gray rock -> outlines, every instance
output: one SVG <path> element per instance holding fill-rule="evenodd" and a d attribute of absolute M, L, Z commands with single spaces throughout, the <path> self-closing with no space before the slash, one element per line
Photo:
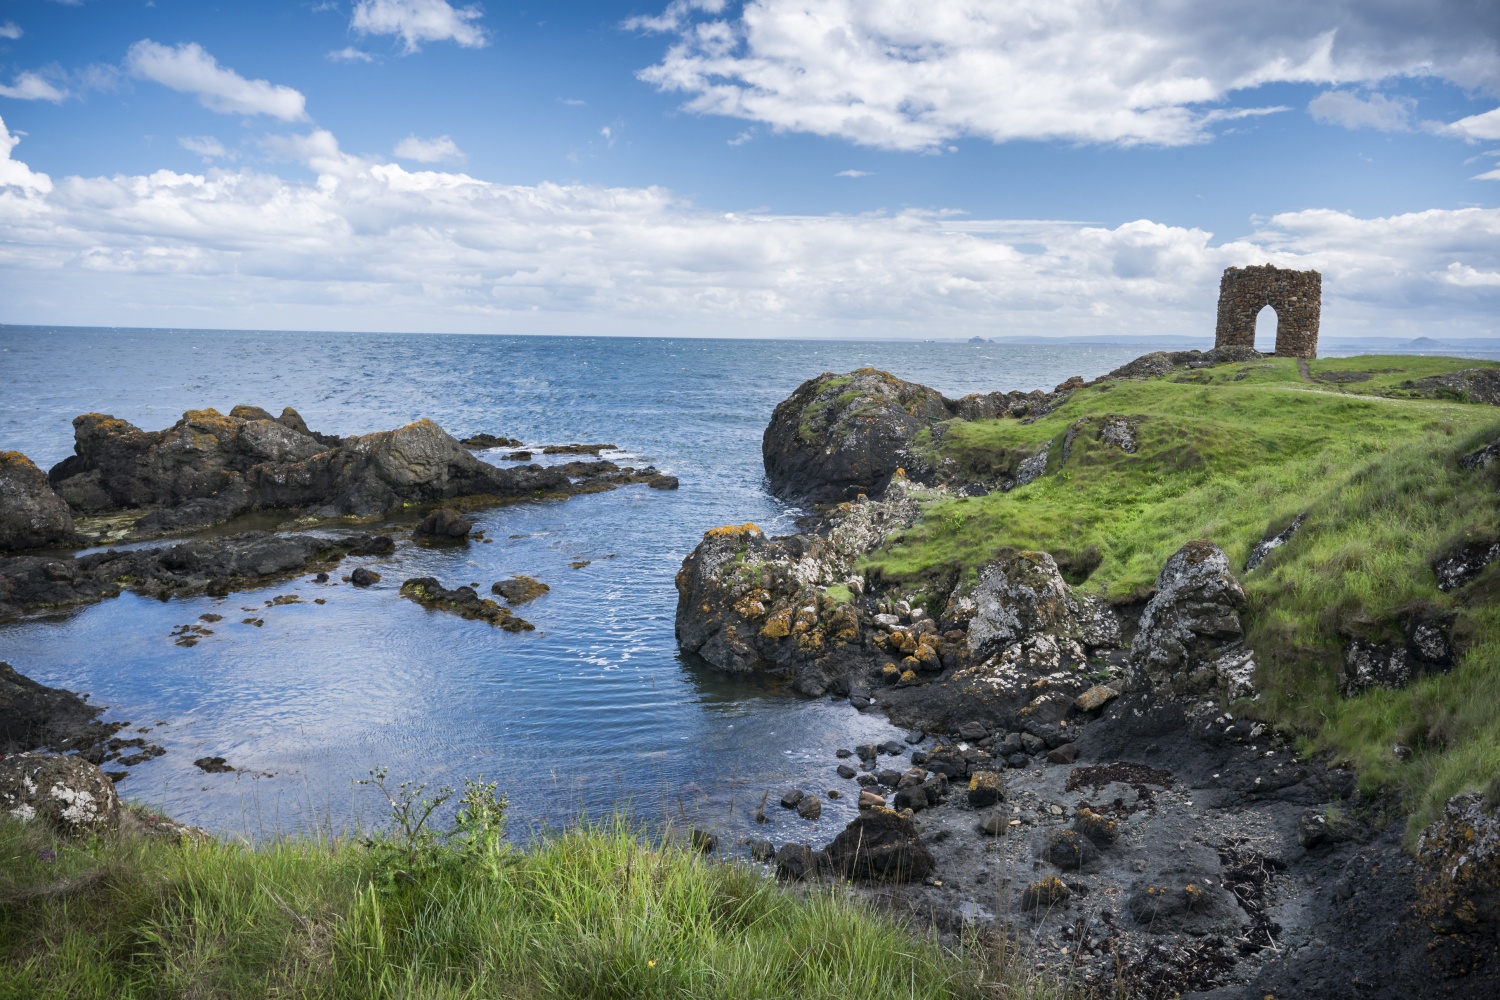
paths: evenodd
<path fill-rule="evenodd" d="M 805 795 L 796 804 L 797 814 L 804 820 L 814 821 L 820 818 L 822 809 L 822 799 L 816 795 Z"/>
<path fill-rule="evenodd" d="M 66 835 L 107 832 L 117 828 L 120 821 L 120 803 L 112 782 L 98 767 L 78 756 L 28 753 L 0 759 L 0 811 L 22 821 L 39 821 Z"/>
<path fill-rule="evenodd" d="M 1247 573 L 1258 567 L 1270 553 L 1287 543 L 1300 528 L 1306 520 L 1306 513 L 1301 513 L 1283 530 L 1272 536 L 1264 538 L 1253 548 L 1246 561 L 1245 569 Z"/>
<path fill-rule="evenodd" d="M 967 632 L 967 646 L 972 657 L 980 660 L 1007 646 L 1038 634 L 1071 639 L 1093 646 L 1117 645 L 1121 638 L 1118 618 L 1105 602 L 1075 599 L 1050 553 L 1021 551 L 1004 556 L 982 568 L 972 597 L 974 608 Z"/>
<path fill-rule="evenodd" d="M 1181 695 L 1198 696 L 1235 687 L 1243 694 L 1255 669 L 1252 657 L 1234 657 L 1244 633 L 1240 616 L 1248 605 L 1243 589 L 1230 570 L 1227 558 L 1217 546 L 1204 540 L 1188 543 L 1168 559 L 1157 579 L 1155 593 L 1143 611 L 1138 632 L 1131 646 L 1132 672 L 1153 686 Z"/>
<path fill-rule="evenodd" d="M 1492 562 L 1500 558 L 1500 541 L 1481 539 L 1461 543 L 1436 560 L 1433 566 L 1439 589 L 1446 592 L 1462 586 L 1477 576 Z"/>
<path fill-rule="evenodd" d="M 74 534 L 73 517 L 66 502 L 55 493 L 46 476 L 21 452 L 0 452 L 0 551 L 35 548 L 70 541 Z"/>
<path fill-rule="evenodd" d="M 779 802 L 783 808 L 790 809 L 796 808 L 805 795 L 803 791 L 795 789 L 785 793 Z"/>
<path fill-rule="evenodd" d="M 806 844 L 791 843 L 783 845 L 776 853 L 775 860 L 778 875 L 797 880 L 811 880 L 831 875 L 834 870 L 834 864 L 828 852 L 815 850 Z"/>

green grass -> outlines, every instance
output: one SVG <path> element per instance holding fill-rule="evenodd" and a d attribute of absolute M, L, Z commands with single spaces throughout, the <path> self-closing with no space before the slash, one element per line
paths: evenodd
<path fill-rule="evenodd" d="M 1429 563 L 1461 536 L 1500 537 L 1496 498 L 1500 469 L 1477 472 L 1459 469 L 1456 457 L 1500 436 L 1500 411 L 1484 405 L 1417 398 L 1398 387 L 1406 380 L 1489 364 L 1450 358 L 1364 357 L 1312 362 L 1312 372 L 1377 371 L 1364 382 L 1304 382 L 1291 358 L 1231 365 L 1156 380 L 1115 382 L 1077 392 L 1063 408 L 1031 425 L 1012 420 L 951 423 L 937 445 L 925 436 L 916 445 L 955 482 L 992 478 L 1050 444 L 1048 475 L 1011 493 L 933 501 L 917 525 L 868 560 L 865 571 L 912 592 L 938 595 L 1008 547 L 1051 551 L 1074 586 L 1121 604 L 1144 599 L 1167 557 L 1189 539 L 1209 538 L 1221 546 L 1238 570 L 1255 544 L 1305 512 L 1308 518 L 1295 538 L 1243 579 L 1251 603 L 1247 637 L 1258 654 L 1262 700 L 1253 710 L 1305 735 L 1309 749 L 1327 749 L 1355 764 L 1366 784 L 1405 793 L 1420 825 L 1433 816 L 1447 796 L 1468 788 L 1483 789 L 1500 770 L 1500 605 L 1496 568 L 1455 594 L 1440 594 Z M 1466 647 L 1457 668 L 1397 692 L 1372 692 L 1347 701 L 1336 693 L 1344 643 L 1350 638 L 1394 639 L 1401 615 L 1420 609 L 1455 614 L 1455 633 Z M 1104 419 L 1125 416 L 1135 427 L 1138 449 L 1133 455 L 1097 439 Z M 1064 461 L 1062 448 L 1069 427 L 1084 423 Z M 1404 763 L 1391 752 L 1397 740 L 1417 751 Z"/>
<path fill-rule="evenodd" d="M 831 1000 L 1061 996 L 1014 965 L 984 967 L 981 949 L 955 955 L 836 889 L 789 893 L 751 867 L 709 862 L 670 843 L 645 844 L 624 822 L 568 831 L 522 852 L 493 842 L 480 851 L 427 844 L 411 851 L 391 842 L 287 840 L 254 848 L 220 843 L 181 844 L 131 837 L 63 841 L 5 817 L 0 820 L 0 996 L 8 998 L 257 998 L 268 997 L 427 998 L 827 998 Z"/>

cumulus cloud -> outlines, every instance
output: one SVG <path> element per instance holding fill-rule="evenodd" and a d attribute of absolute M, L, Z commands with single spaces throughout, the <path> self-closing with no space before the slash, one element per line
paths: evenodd
<path fill-rule="evenodd" d="M 332 51 L 327 54 L 328 60 L 334 62 L 372 62 L 374 57 L 370 54 L 349 45 L 341 49 Z"/>
<path fill-rule="evenodd" d="M 1408 129 L 1417 102 L 1407 97 L 1390 97 L 1376 92 L 1363 99 L 1355 92 L 1344 90 L 1330 90 L 1320 94 L 1309 103 L 1308 110 L 1316 122 L 1341 126 L 1348 129 L 1371 128 L 1382 131 L 1404 131 Z"/>
<path fill-rule="evenodd" d="M 461 162 L 467 157 L 449 136 L 445 135 L 430 139 L 424 139 L 411 135 L 397 143 L 394 150 L 395 157 L 426 163 L 438 163 Z"/>
<path fill-rule="evenodd" d="M 9 87 L 0 83 L 0 96 L 23 100 L 44 100 L 56 103 L 60 102 L 68 96 L 66 91 L 58 88 L 39 75 L 33 72 L 21 72 Z"/>
<path fill-rule="evenodd" d="M 1214 107 L 1235 95 L 1268 83 L 1368 84 L 1402 76 L 1432 76 L 1478 91 L 1500 94 L 1500 7 L 1463 0 L 1432 0 L 1420 5 L 1334 0 L 1310 6 L 1302 0 L 1221 0 L 1211 5 L 1178 0 L 967 0 L 963 4 L 910 0 L 751 0 L 732 12 L 722 3 L 675 0 L 661 15 L 626 21 L 627 27 L 675 35 L 665 57 L 639 75 L 665 91 L 684 93 L 689 110 L 757 121 L 778 129 L 834 136 L 873 147 L 929 151 L 964 135 L 1000 142 L 1024 139 L 1174 146 L 1206 140 L 1211 124 L 1251 109 Z"/>
<path fill-rule="evenodd" d="M 12 151 L 20 142 L 19 137 L 11 134 L 0 118 L 0 219 L 5 217 L 4 207 L 10 194 L 6 188 L 26 194 L 37 194 L 44 195 L 52 191 L 52 182 L 46 174 L 34 172 L 24 163 L 13 159 Z"/>
<path fill-rule="evenodd" d="M 354 9 L 350 27 L 361 34 L 400 36 L 406 53 L 413 53 L 419 50 L 421 43 L 450 40 L 463 47 L 483 47 L 487 42 L 486 32 L 476 22 L 483 16 L 479 5 L 456 8 L 444 0 L 359 0 Z"/>
<path fill-rule="evenodd" d="M 12 40 L 17 40 L 22 37 L 23 33 L 22 29 L 12 21 L 7 21 L 0 24 L 0 38 Z"/>
<path fill-rule="evenodd" d="M 277 326 L 300 328 L 538 332 L 895 335 L 1191 333 L 1210 338 L 1219 275 L 1226 265 L 1270 262 L 1324 271 L 1325 333 L 1490 332 L 1500 299 L 1500 209 L 1438 210 L 1371 219 L 1325 210 L 1277 215 L 1245 238 L 1218 244 L 1207 231 L 1141 220 L 1111 227 L 1052 221 L 972 219 L 946 210 L 849 216 L 796 216 L 712 212 L 659 188 L 497 184 L 453 171 L 417 170 L 345 153 L 327 130 L 266 139 L 266 151 L 304 165 L 316 176 L 300 180 L 257 169 L 50 179 L 10 155 L 18 139 L 0 127 L 0 265 L 10 321 Z"/>
<path fill-rule="evenodd" d="M 201 105 L 213 111 L 227 114 L 266 115 L 286 121 L 306 120 L 305 97 L 295 89 L 261 80 L 248 80 L 232 70 L 219 66 L 215 58 L 194 42 L 171 47 L 144 38 L 130 47 L 125 62 L 126 69 L 134 76 L 156 82 L 177 91 L 196 95 Z"/>

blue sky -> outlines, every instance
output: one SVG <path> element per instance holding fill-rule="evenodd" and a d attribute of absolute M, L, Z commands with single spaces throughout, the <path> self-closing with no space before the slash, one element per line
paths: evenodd
<path fill-rule="evenodd" d="M 1262 261 L 1324 270 L 1329 335 L 1500 336 L 1500 8 L 1483 0 L 1400 2 L 1009 0 L 784 0 L 468 5 L 429 0 L 231 4 L 0 0 L 0 268 L 0 322 L 485 332 L 903 336 L 1176 334 L 1208 331 L 1221 268 Z"/>

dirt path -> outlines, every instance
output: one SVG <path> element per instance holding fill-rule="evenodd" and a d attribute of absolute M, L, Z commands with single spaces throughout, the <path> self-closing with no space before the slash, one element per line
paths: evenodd
<path fill-rule="evenodd" d="M 1297 361 L 1300 377 L 1305 382 L 1313 383 L 1307 359 L 1299 357 Z"/>

